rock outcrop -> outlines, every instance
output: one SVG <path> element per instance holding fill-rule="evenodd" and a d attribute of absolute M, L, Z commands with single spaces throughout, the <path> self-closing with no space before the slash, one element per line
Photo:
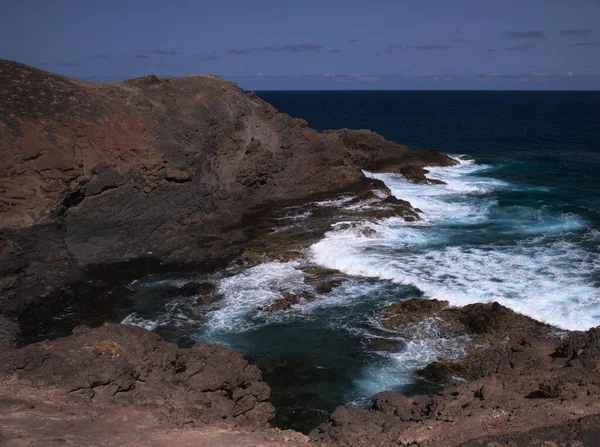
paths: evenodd
<path fill-rule="evenodd" d="M 13 62 L 0 60 L 0 314 L 13 318 L 22 313 L 29 299 L 44 299 L 59 292 L 68 284 L 80 281 L 93 269 L 136 261 L 140 265 L 210 265 L 239 251 L 239 244 L 249 237 L 238 225 L 254 208 L 277 202 L 310 198 L 319 194 L 370 187 L 361 170 L 390 168 L 399 172 L 408 166 L 451 165 L 455 161 L 436 151 L 411 151 L 370 131 L 342 129 L 319 133 L 307 127 L 306 122 L 278 112 L 270 105 L 233 84 L 208 75 L 169 79 L 150 76 L 118 83 L 94 83 L 63 77 Z"/>
<path fill-rule="evenodd" d="M 124 415 L 130 413 L 140 417 L 153 428 L 201 428 L 209 426 L 265 428 L 275 412 L 269 401 L 271 389 L 262 380 L 260 370 L 243 359 L 241 355 L 218 345 L 198 344 L 189 349 L 182 349 L 141 328 L 114 324 L 106 324 L 99 328 L 77 327 L 70 337 L 32 344 L 20 349 L 3 348 L 0 352 L 0 399 L 3 408 L 0 414 L 1 440 L 6 442 L 27 434 L 30 445 L 37 445 L 36 431 L 71 439 L 88 430 L 85 424 L 93 424 L 95 419 L 107 424 L 114 414 Z M 64 425 L 64 419 L 69 421 L 68 427 Z"/>
<path fill-rule="evenodd" d="M 591 446 L 596 444 L 584 443 L 600 433 L 600 349 L 599 328 L 562 335 L 555 329 L 512 311 L 498 304 L 476 304 L 456 308 L 448 307 L 446 302 L 414 299 L 392 305 L 384 311 L 384 322 L 388 327 L 405 328 L 426 318 L 435 318 L 450 336 L 470 334 L 466 357 L 452 361 L 440 360 L 429 365 L 420 373 L 428 379 L 443 384 L 444 388 L 434 396 L 406 396 L 396 392 L 382 392 L 372 397 L 372 409 L 356 409 L 338 408 L 327 423 L 321 425 L 311 433 L 312 440 L 347 446 L 369 445 L 384 446 L 459 446 L 572 445 Z"/>

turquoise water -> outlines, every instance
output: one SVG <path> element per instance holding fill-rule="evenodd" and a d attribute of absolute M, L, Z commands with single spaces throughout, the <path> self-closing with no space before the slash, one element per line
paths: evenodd
<path fill-rule="evenodd" d="M 422 222 L 410 223 L 397 219 L 332 226 L 323 238 L 310 247 L 302 260 L 286 263 L 270 262 L 248 269 L 236 268 L 201 277 L 177 275 L 144 277 L 130 285 L 133 306 L 125 321 L 147 327 L 182 344 L 200 341 L 221 343 L 241 352 L 259 365 L 272 389 L 280 426 L 308 430 L 327 418 L 337 405 L 367 405 L 369 396 L 387 388 L 409 393 L 435 390 L 416 376 L 414 371 L 439 357 L 453 358 L 463 355 L 462 340 L 446 338 L 435 321 L 426 321 L 403 332 L 391 332 L 380 325 L 380 309 L 393 302 L 415 296 L 448 300 L 453 304 L 494 301 L 564 329 L 587 329 L 600 323 L 600 93 L 541 92 L 261 92 L 261 96 L 282 111 L 307 119 L 310 125 L 319 129 L 339 127 L 370 128 L 412 148 L 432 147 L 461 159 L 459 167 L 431 169 L 430 176 L 446 181 L 446 186 L 412 185 L 396 174 L 366 174 L 383 180 L 398 198 L 406 199 L 424 212 Z M 344 284 L 330 293 L 276 315 L 256 310 L 285 293 L 315 292 L 314 285 L 300 267 L 315 265 L 337 269 Z M 195 297 L 181 297 L 169 288 L 192 280 L 213 281 L 221 299 L 203 306 L 194 306 Z M 290 222 L 299 225 L 311 218 L 306 212 L 290 210 Z M 343 200 L 319 205 L 336 208 L 346 206 Z"/>

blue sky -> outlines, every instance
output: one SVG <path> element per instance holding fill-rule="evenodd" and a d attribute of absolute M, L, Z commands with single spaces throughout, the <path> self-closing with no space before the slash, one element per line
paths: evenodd
<path fill-rule="evenodd" d="M 223 0 L 217 1 L 165 0 L 2 0 L 0 4 L 0 57 L 26 63 L 57 73 L 89 79 L 114 80 L 154 73 L 160 76 L 179 76 L 191 74 L 214 74 L 237 82 L 246 89 L 372 89 L 376 88 L 463 89 L 600 89 L 600 0 L 395 0 L 297 0 Z"/>

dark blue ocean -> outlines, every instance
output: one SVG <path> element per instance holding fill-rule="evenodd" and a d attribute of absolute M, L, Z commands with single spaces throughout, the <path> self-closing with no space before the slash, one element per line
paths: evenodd
<path fill-rule="evenodd" d="M 334 226 L 308 250 L 303 261 L 265 263 L 249 269 L 224 271 L 207 279 L 216 283 L 222 299 L 200 315 L 187 301 L 175 296 L 169 302 L 135 311 L 125 319 L 181 340 L 182 333 L 191 340 L 221 343 L 241 352 L 259 365 L 272 389 L 280 426 L 307 430 L 326 418 L 337 405 L 367 405 L 369 396 L 386 388 L 406 392 L 428 392 L 428 384 L 417 378 L 414 371 L 439 357 L 454 358 L 464 355 L 462 340 L 446 339 L 433 322 L 425 322 L 402 334 L 387 330 L 379 322 L 382 307 L 411 296 L 444 299 L 455 305 L 495 301 L 563 329 L 584 330 L 600 324 L 600 92 L 437 92 L 433 91 L 257 92 L 280 111 L 307 120 L 312 128 L 368 128 L 412 149 L 433 148 L 460 159 L 459 167 L 431 168 L 430 176 L 445 181 L 445 185 L 413 185 L 397 174 L 366 174 L 383 180 L 398 198 L 408 200 L 423 211 L 423 221 L 412 223 L 391 219 Z M 339 270 L 347 278 L 342 286 L 312 302 L 301 304 L 282 314 L 269 315 L 256 309 L 287 292 L 301 292 L 308 287 L 299 264 L 304 262 Z M 139 302 L 167 282 L 188 282 L 189 278 L 142 278 L 130 287 Z M 319 206 L 345 207 L 343 200 Z M 293 217 L 310 220 L 310 214 Z"/>

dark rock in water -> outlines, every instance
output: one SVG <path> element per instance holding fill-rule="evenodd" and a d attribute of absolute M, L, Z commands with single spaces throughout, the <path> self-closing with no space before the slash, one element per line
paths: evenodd
<path fill-rule="evenodd" d="M 216 284 L 208 283 L 203 283 L 189 282 L 180 287 L 179 290 L 183 296 L 191 296 L 198 295 L 203 296 L 212 294 L 216 292 L 217 288 Z"/>
<path fill-rule="evenodd" d="M 441 180 L 428 178 L 426 175 L 429 171 L 420 166 L 407 166 L 400 169 L 399 172 L 408 180 L 414 183 L 435 184 L 446 184 Z"/>
<path fill-rule="evenodd" d="M 290 309 L 294 304 L 298 304 L 302 300 L 310 301 L 314 299 L 312 295 L 305 293 L 297 294 L 287 293 L 281 298 L 279 298 L 269 305 L 261 307 L 259 307 L 259 310 L 270 312 L 275 312 Z"/>
<path fill-rule="evenodd" d="M 338 287 L 342 285 L 342 281 L 338 280 L 330 280 L 332 281 L 327 281 L 318 283 L 315 287 L 316 292 L 321 294 L 325 294 L 330 293 L 333 289 Z"/>
<path fill-rule="evenodd" d="M 439 360 L 429 364 L 424 368 L 417 371 L 418 375 L 429 381 L 440 384 L 447 384 L 451 382 L 452 378 L 462 373 L 462 369 L 458 362 L 454 362 L 445 360 Z"/>
<path fill-rule="evenodd" d="M 405 344 L 402 341 L 394 339 L 382 338 L 369 338 L 368 341 L 368 346 L 372 349 L 379 351 L 396 351 Z"/>
<path fill-rule="evenodd" d="M 210 305 L 218 301 L 222 298 L 221 296 L 209 295 L 205 295 L 203 296 L 199 296 L 196 300 L 195 304 L 198 306 Z"/>
<path fill-rule="evenodd" d="M 395 327 L 421 321 L 434 315 L 449 305 L 448 301 L 442 301 L 435 299 L 430 299 L 412 298 L 407 300 L 398 302 L 391 305 L 384 309 L 383 323 L 389 327 Z"/>
<path fill-rule="evenodd" d="M 315 266 L 309 266 L 305 267 L 302 267 L 302 270 L 306 273 L 312 276 L 317 277 L 325 277 L 340 273 L 338 272 L 340 271 L 327 268 Z"/>
<path fill-rule="evenodd" d="M 141 409 L 154 417 L 163 418 L 178 426 L 202 426 L 206 424 L 225 422 L 242 426 L 264 427 L 274 415 L 274 409 L 268 401 L 271 389 L 262 381 L 260 370 L 243 359 L 241 355 L 217 345 L 199 344 L 189 349 L 180 349 L 156 335 L 138 327 L 108 324 L 96 329 L 78 327 L 70 337 L 29 345 L 23 348 L 0 351 L 0 376 L 4 384 L 0 389 L 0 398 L 9 397 L 27 399 L 39 390 L 45 390 L 39 397 L 44 400 L 43 404 L 33 397 L 35 404 L 40 406 L 40 420 L 51 415 L 44 413 L 44 408 L 56 408 L 66 404 L 64 416 L 60 411 L 51 414 L 53 419 L 64 417 L 76 423 L 78 418 L 70 416 L 85 411 L 101 411 L 106 415 L 126 409 L 135 413 Z M 3 426 L 11 423 L 4 420 Z"/>

